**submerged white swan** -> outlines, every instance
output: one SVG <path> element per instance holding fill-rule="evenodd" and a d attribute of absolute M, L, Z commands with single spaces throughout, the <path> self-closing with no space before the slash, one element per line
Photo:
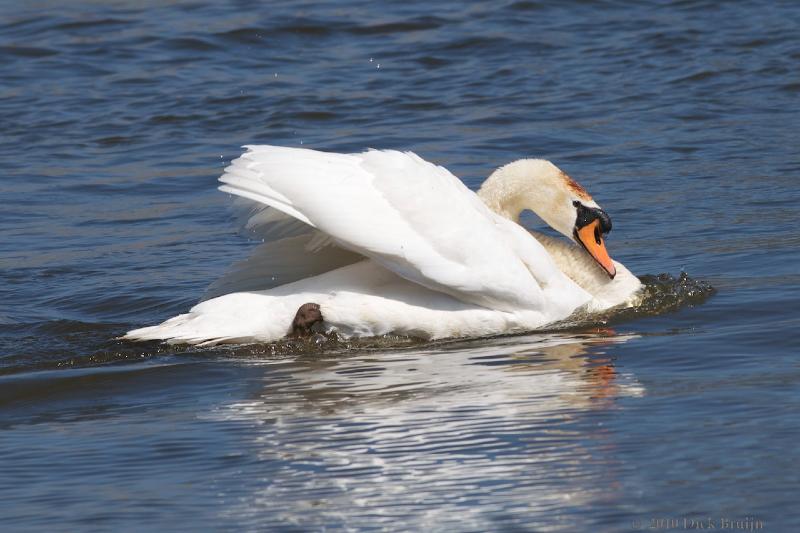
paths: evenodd
<path fill-rule="evenodd" d="M 602 238 L 611 228 L 610 220 L 584 189 L 547 160 L 521 159 L 495 171 L 476 194 L 448 171 L 407 152 L 373 150 L 357 154 L 336 154 L 305 149 L 249 145 L 246 152 L 225 169 L 220 190 L 236 195 L 245 212 L 243 226 L 265 240 L 251 255 L 210 288 L 206 299 L 185 313 L 157 325 L 127 332 L 126 339 L 194 343 L 272 342 L 291 333 L 300 307 L 307 303 L 318 304 L 313 320 L 323 319 L 320 326 L 344 336 L 372 336 L 392 333 L 432 339 L 461 336 L 477 336 L 532 330 L 566 318 L 578 310 L 596 311 L 632 302 L 642 284 L 623 265 L 610 259 Z M 518 224 L 519 214 L 528 208 L 575 244 L 528 231 Z"/>

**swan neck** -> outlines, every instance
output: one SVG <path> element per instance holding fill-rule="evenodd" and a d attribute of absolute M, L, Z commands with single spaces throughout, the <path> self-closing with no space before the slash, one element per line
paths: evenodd
<path fill-rule="evenodd" d="M 567 183 L 574 183 L 554 165 L 548 161 L 537 159 L 522 159 L 503 166 L 490 175 L 479 190 L 478 195 L 488 207 L 500 215 L 518 223 L 522 210 L 530 210 L 552 228 L 571 239 L 575 220 L 575 213 Z"/>
<path fill-rule="evenodd" d="M 520 215 L 523 210 L 532 207 L 524 205 L 525 185 L 521 180 L 509 175 L 504 172 L 505 166 L 492 173 L 484 182 L 478 192 L 478 196 L 491 210 L 502 216 L 515 222 L 519 222 Z"/>

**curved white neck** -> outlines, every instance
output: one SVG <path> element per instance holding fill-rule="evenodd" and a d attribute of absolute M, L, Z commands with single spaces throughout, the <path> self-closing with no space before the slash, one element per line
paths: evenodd
<path fill-rule="evenodd" d="M 545 222 L 553 228 L 571 239 L 575 218 L 574 207 L 571 207 L 571 198 L 577 190 L 586 195 L 583 190 L 554 165 L 548 161 L 535 159 L 523 159 L 503 166 L 491 174 L 482 185 L 477 194 L 488 207 L 505 218 L 518 222 L 521 212 L 526 209 L 530 209 Z M 578 188 L 570 190 L 569 185 Z"/>

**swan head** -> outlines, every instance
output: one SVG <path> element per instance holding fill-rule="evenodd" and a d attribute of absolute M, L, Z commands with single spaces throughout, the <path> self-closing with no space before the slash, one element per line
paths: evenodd
<path fill-rule="evenodd" d="M 586 190 L 550 161 L 539 159 L 523 159 L 508 164 L 495 171 L 484 183 L 478 193 L 487 206 L 499 214 L 517 222 L 522 211 L 528 209 L 532 211 L 551 227 L 582 247 L 613 280 L 616 270 L 605 246 L 605 237 L 612 228 L 611 218 L 592 198 Z"/>

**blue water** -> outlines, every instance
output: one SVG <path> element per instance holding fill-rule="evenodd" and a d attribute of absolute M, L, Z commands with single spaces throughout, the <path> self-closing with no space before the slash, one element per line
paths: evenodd
<path fill-rule="evenodd" d="M 743 520 L 769 531 L 800 531 L 797 501 L 800 426 L 798 177 L 800 173 L 800 4 L 795 2 L 625 1 L 407 2 L 398 3 L 114 2 L 36 0 L 0 3 L 0 522 L 4 531 L 287 530 L 631 531 L 639 528 L 680 529 L 697 521 Z M 587 188 L 615 221 L 609 251 L 638 275 L 685 272 L 716 287 L 712 298 L 579 330 L 433 344 L 369 345 L 323 350 L 282 350 L 268 346 L 196 349 L 115 341 L 132 327 L 152 324 L 188 309 L 211 283 L 254 246 L 234 230 L 226 196 L 214 189 L 222 168 L 250 142 L 349 151 L 370 147 L 408 149 L 447 167 L 474 189 L 495 167 L 526 155 L 550 158 Z"/>

